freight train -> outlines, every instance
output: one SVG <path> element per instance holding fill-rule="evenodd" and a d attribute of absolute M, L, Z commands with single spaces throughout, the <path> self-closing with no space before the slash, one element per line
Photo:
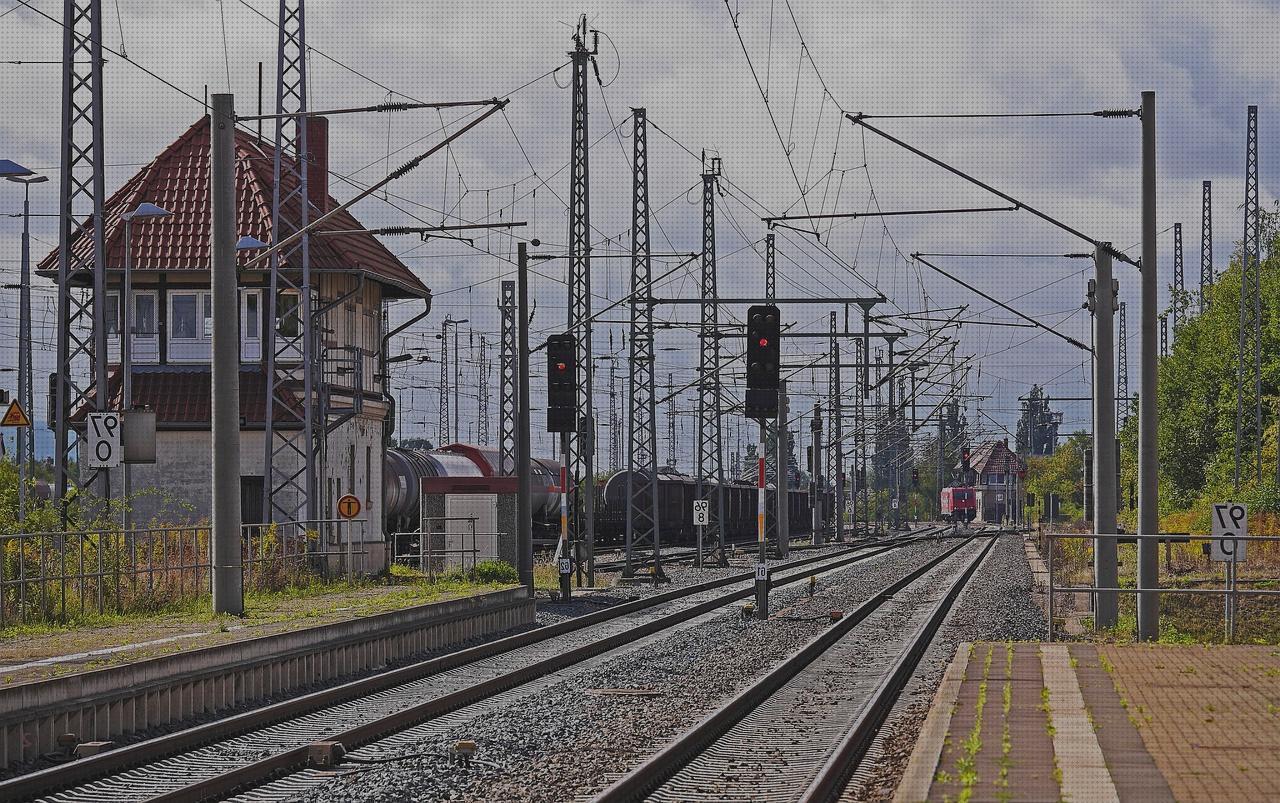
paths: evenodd
<path fill-rule="evenodd" d="M 384 505 L 387 533 L 410 532 L 418 529 L 422 494 L 473 493 L 515 493 L 516 478 L 495 469 L 499 458 L 496 448 L 454 444 L 433 450 L 387 449 L 384 470 Z M 692 522 L 692 503 L 697 491 L 697 479 L 668 469 L 658 472 L 658 522 L 663 544 L 695 544 L 697 535 Z M 552 538 L 558 533 L 560 512 L 559 461 L 535 458 L 532 462 L 532 509 L 535 539 Z M 596 488 L 595 530 L 597 547 L 624 543 L 625 535 L 626 471 L 617 472 Z M 745 481 L 733 481 L 725 484 L 725 535 L 727 540 L 753 540 L 756 536 L 757 488 Z M 796 534 L 808 533 L 812 527 L 808 490 L 789 490 L 790 532 Z M 768 503 L 772 511 L 775 492 L 771 486 L 766 490 Z M 827 498 L 828 511 L 833 500 Z"/>
<path fill-rule="evenodd" d="M 940 498 L 942 519 L 946 521 L 965 523 L 973 521 L 976 517 L 977 510 L 976 495 L 974 488 L 966 486 L 950 486 L 942 489 Z"/>

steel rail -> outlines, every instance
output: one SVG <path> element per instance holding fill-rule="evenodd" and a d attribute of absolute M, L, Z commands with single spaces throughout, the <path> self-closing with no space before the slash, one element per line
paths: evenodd
<path fill-rule="evenodd" d="M 897 701 L 902 690 L 916 668 L 963 589 L 997 541 L 993 536 L 976 558 L 952 584 L 947 593 L 935 606 L 931 616 L 914 634 L 909 650 L 902 654 L 874 692 L 868 705 L 864 708 L 832 755 L 800 798 L 803 803 L 825 803 L 839 799 L 848 781 L 871 746 L 876 735 Z"/>
<path fill-rule="evenodd" d="M 75 761 L 0 782 L 0 800 L 23 799 L 85 783 L 98 782 L 120 772 L 304 716 L 504 654 L 682 598 L 754 580 L 754 572 L 743 572 L 672 590 L 568 620 L 378 674 Z M 351 749 L 380 736 L 494 694 L 696 616 L 753 594 L 753 586 L 719 595 L 713 599 L 589 643 L 465 689 L 424 702 L 362 726 L 326 737 Z M 308 746 L 302 746 L 160 796 L 154 800 L 198 800 L 226 793 L 307 763 Z M 837 569 L 884 554 L 940 528 L 927 527 L 882 548 L 850 554 L 865 548 L 858 546 L 775 565 L 773 571 L 804 570 L 775 580 L 777 586 L 805 580 L 819 563 L 821 572 Z"/>
<path fill-rule="evenodd" d="M 979 537 L 975 534 L 882 589 L 751 685 L 739 693 L 676 740 L 625 775 L 594 799 L 594 803 L 617 803 L 641 800 L 665 784 L 741 721 L 771 698 L 776 692 L 854 630 L 857 626 L 900 591 L 918 580 Z M 990 547 L 989 543 L 980 553 L 976 565 Z"/>

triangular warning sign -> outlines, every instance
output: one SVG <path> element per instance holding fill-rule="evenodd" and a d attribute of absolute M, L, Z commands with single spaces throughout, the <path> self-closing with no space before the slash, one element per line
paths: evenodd
<path fill-rule="evenodd" d="M 2 418 L 0 418 L 0 426 L 11 427 L 30 427 L 31 423 L 30 419 L 18 401 L 15 398 L 9 405 Z"/>

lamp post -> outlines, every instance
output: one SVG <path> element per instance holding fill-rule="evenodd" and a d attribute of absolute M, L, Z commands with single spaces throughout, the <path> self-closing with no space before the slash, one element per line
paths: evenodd
<path fill-rule="evenodd" d="M 10 181 L 22 184 L 24 188 L 23 217 L 23 230 L 21 242 L 21 267 L 19 290 L 19 318 L 17 398 L 29 418 L 33 415 L 32 350 L 31 338 L 30 259 L 30 185 L 49 181 L 47 176 L 34 174 L 29 170 L 6 160 L 0 167 L 0 174 Z M 34 441 L 29 427 L 19 427 L 16 434 L 19 479 L 18 498 L 18 521 L 24 521 L 26 513 L 26 493 L 33 469 Z"/>
<path fill-rule="evenodd" d="M 136 209 L 122 214 L 125 227 L 123 287 L 118 304 L 122 319 L 120 328 L 121 344 L 121 371 L 122 379 L 120 409 L 125 418 L 133 407 L 131 374 L 132 370 L 131 360 L 132 340 L 134 334 L 133 315 L 131 230 L 133 219 L 142 220 L 169 217 L 170 212 L 154 204 L 143 202 Z M 129 499 L 131 492 L 131 467 L 126 457 L 122 467 L 122 502 L 123 528 L 127 533 L 132 527 L 131 505 Z"/>

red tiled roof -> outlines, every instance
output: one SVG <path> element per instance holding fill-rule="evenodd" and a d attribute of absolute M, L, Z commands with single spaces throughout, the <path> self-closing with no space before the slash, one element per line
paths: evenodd
<path fill-rule="evenodd" d="M 124 223 L 120 215 L 145 201 L 156 204 L 172 213 L 170 217 L 149 220 L 133 227 L 133 265 L 136 270 L 185 271 L 207 272 L 210 248 L 210 142 L 208 117 L 203 117 L 111 196 L 106 205 L 106 262 L 110 269 L 121 270 L 124 260 Z M 431 291 L 371 233 L 360 233 L 310 237 L 310 265 L 316 269 L 364 270 L 386 285 L 390 297 L 427 296 Z M 271 213 L 274 149 L 245 131 L 235 131 L 237 236 L 250 235 L 268 243 L 273 242 Z M 78 261 L 92 261 L 92 245 L 87 222 L 74 235 L 71 248 Z M 346 211 L 333 216 L 320 230 L 351 230 L 364 228 Z M 294 192 L 281 213 L 296 221 L 300 212 L 300 200 Z M 57 272 L 57 250 L 40 261 L 39 271 Z M 248 251 L 236 255 L 242 267 L 254 256 Z M 331 197 L 330 208 L 339 205 Z"/>
<path fill-rule="evenodd" d="M 996 473 L 1014 473 L 1025 470 L 1025 466 L 1020 458 L 1010 450 L 1004 441 L 988 441 L 979 445 L 971 455 L 971 467 L 977 474 Z"/>
<path fill-rule="evenodd" d="M 180 366 L 134 366 L 132 394 L 135 405 L 148 407 L 156 411 L 157 426 L 211 426 L 211 368 L 201 365 Z M 239 376 L 240 416 L 244 425 L 261 426 L 264 421 L 267 390 L 262 367 L 245 365 L 241 368 Z M 109 392 L 108 409 L 120 409 L 121 374 L 118 366 L 110 370 L 108 386 Z M 72 415 L 70 421 L 74 424 L 83 422 L 86 414 L 94 407 L 91 400 Z M 276 410 L 274 416 L 276 423 L 287 423 L 298 420 L 283 410 Z"/>

